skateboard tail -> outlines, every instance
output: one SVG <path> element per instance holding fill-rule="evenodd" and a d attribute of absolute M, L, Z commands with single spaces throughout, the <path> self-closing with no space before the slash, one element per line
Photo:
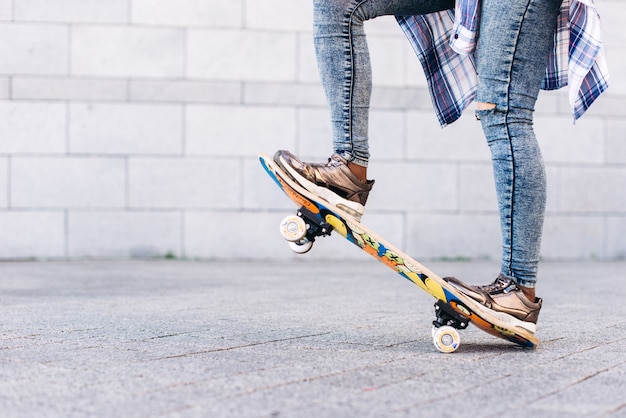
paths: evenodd
<path fill-rule="evenodd" d="M 282 184 L 278 179 L 273 169 L 267 164 L 267 160 L 265 156 L 262 155 L 258 157 L 263 168 L 273 181 L 284 191 L 283 185 Z"/>
<path fill-rule="evenodd" d="M 319 215 L 321 209 L 315 203 L 306 198 L 296 191 L 279 176 L 268 162 L 269 160 L 267 156 L 261 155 L 259 159 L 264 169 L 279 187 L 293 202 L 306 209 L 311 213 Z"/>

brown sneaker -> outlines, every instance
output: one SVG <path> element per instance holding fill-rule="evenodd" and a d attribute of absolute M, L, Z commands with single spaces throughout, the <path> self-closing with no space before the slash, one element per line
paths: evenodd
<path fill-rule="evenodd" d="M 542 304 L 542 300 L 536 297 L 534 301 L 529 300 L 515 282 L 501 274 L 493 283 L 483 286 L 470 286 L 453 277 L 443 278 L 462 292 L 486 307 L 496 312 L 504 314 L 515 319 L 515 321 L 511 321 L 504 317 L 500 317 L 513 325 L 522 327 L 533 333 L 536 333 L 536 325 Z"/>
<path fill-rule="evenodd" d="M 296 181 L 306 189 L 328 202 L 347 212 L 359 221 L 364 212 L 364 206 L 375 180 L 362 181 L 355 176 L 350 170 L 345 159 L 336 153 L 331 156 L 326 164 L 308 163 L 303 162 L 288 151 L 280 150 L 274 154 L 274 161 L 290 174 Z"/>

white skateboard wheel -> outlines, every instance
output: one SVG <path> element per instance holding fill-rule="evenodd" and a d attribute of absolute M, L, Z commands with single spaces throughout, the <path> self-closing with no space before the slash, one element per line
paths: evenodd
<path fill-rule="evenodd" d="M 307 253 L 311 249 L 313 245 L 313 241 L 304 240 L 300 240 L 302 241 L 293 241 L 288 243 L 290 247 L 295 253 L 299 254 L 303 254 Z"/>
<path fill-rule="evenodd" d="M 280 233 L 287 241 L 294 242 L 302 240 L 305 238 L 307 231 L 307 225 L 303 219 L 295 215 L 290 215 L 283 219 L 280 225 Z"/>
<path fill-rule="evenodd" d="M 442 326 L 440 327 L 434 327 L 432 332 L 433 340 L 435 346 L 440 352 L 445 353 L 451 353 L 455 351 L 459 347 L 460 343 L 460 335 L 458 331 L 454 328 L 450 326 Z"/>

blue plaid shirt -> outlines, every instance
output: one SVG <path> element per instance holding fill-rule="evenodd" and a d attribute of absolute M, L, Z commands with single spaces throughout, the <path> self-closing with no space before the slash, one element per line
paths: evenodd
<path fill-rule="evenodd" d="M 455 9 L 424 15 L 395 17 L 411 43 L 423 66 L 434 107 L 440 124 L 444 126 L 457 120 L 465 108 L 476 98 L 477 78 L 474 56 L 479 25 L 479 0 L 457 0 Z M 542 85 L 543 90 L 554 90 L 569 85 L 569 100 L 575 120 L 581 117 L 596 99 L 608 88 L 609 80 L 608 70 L 602 44 L 602 35 L 599 16 L 593 0 L 563 0 L 560 11 L 553 49 Z"/>

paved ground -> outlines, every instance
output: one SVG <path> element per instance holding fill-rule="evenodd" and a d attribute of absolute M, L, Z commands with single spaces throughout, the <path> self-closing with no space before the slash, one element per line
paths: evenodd
<path fill-rule="evenodd" d="M 536 350 L 522 349 L 470 327 L 462 333 L 463 344 L 455 354 L 438 354 L 431 343 L 432 300 L 425 293 L 369 258 L 356 265 L 295 260 L 286 264 L 163 261 L 0 263 L 0 415 L 9 417 L 84 416 L 324 417 L 451 416 L 498 417 L 555 416 L 605 417 L 626 416 L 626 285 L 624 279 L 626 263 L 543 264 L 539 294 L 545 298 L 538 335 L 543 344 Z M 443 275 L 456 275 L 476 284 L 494 276 L 494 263 L 433 263 L 428 266 Z"/>

